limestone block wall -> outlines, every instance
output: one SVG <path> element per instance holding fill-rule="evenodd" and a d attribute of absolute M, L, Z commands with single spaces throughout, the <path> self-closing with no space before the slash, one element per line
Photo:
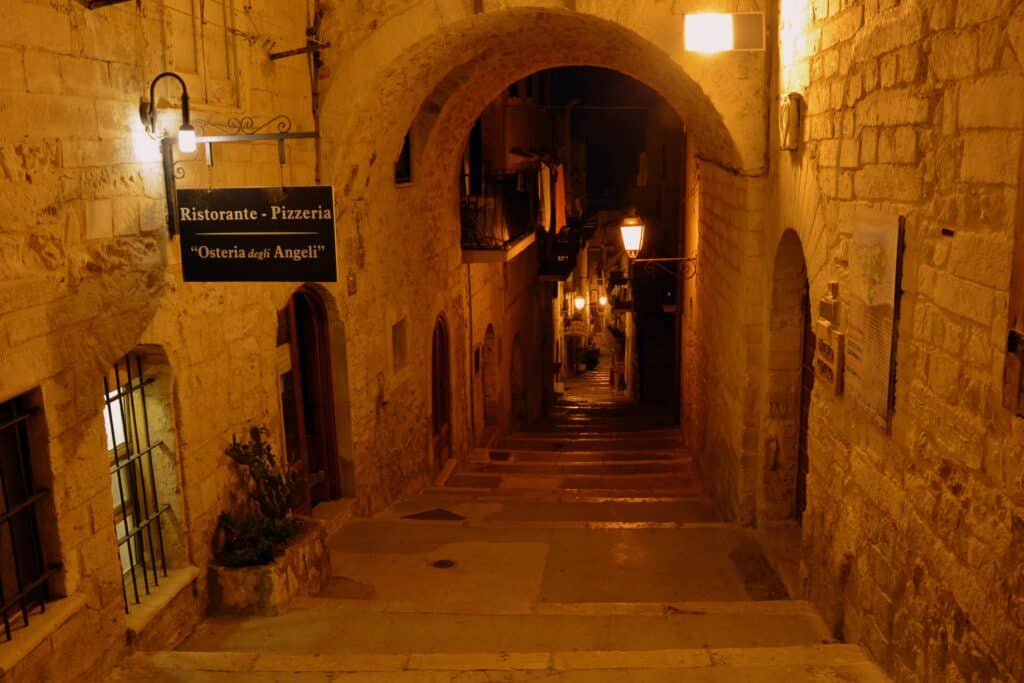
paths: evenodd
<path fill-rule="evenodd" d="M 849 400 L 814 391 L 810 420 L 809 508 L 803 525 L 807 590 L 840 635 L 863 644 L 899 680 L 1008 680 L 1024 678 L 1024 563 L 1024 424 L 1001 407 L 1010 265 L 1024 123 L 1024 3 L 998 0 L 872 1 L 783 0 L 780 4 L 780 90 L 801 92 L 807 106 L 802 148 L 797 152 L 773 153 L 777 164 L 779 232 L 792 227 L 801 235 L 814 305 L 830 279 L 849 287 L 845 258 L 852 230 L 852 207 L 862 203 L 907 217 L 896 362 L 895 406 L 891 434 L 878 429 Z"/>

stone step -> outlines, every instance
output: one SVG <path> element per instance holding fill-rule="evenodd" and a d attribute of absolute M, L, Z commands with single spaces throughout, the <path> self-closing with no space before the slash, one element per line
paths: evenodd
<path fill-rule="evenodd" d="M 600 651 L 604 650 L 637 651 L 705 648 L 787 647 L 832 642 L 827 629 L 811 606 L 804 601 L 779 601 L 736 603 L 682 603 L 600 604 L 535 603 L 518 610 L 497 611 L 492 608 L 444 608 L 432 611 L 414 604 L 307 597 L 286 613 L 273 617 L 212 617 L 200 625 L 179 648 L 186 651 L 283 653 L 301 655 L 444 653 Z"/>
<path fill-rule="evenodd" d="M 535 488 L 486 488 L 451 486 L 425 488 L 423 493 L 432 495 L 447 494 L 463 497 L 472 497 L 480 501 L 488 500 L 522 502 L 567 503 L 654 503 L 695 502 L 701 500 L 702 495 L 698 488 L 676 489 L 590 489 L 586 490 L 574 489 L 559 489 L 539 490 Z"/>
<path fill-rule="evenodd" d="M 693 462 L 689 459 L 650 460 L 638 459 L 607 461 L 577 461 L 569 459 L 558 461 L 537 460 L 533 461 L 495 461 L 472 464 L 461 473 L 493 473 L 497 474 L 524 473 L 547 475 L 557 474 L 572 475 L 618 476 L 618 475 L 688 474 L 693 472 Z"/>
<path fill-rule="evenodd" d="M 720 517 L 713 502 L 709 499 L 663 502 L 545 502 L 534 500 L 504 500 L 496 502 L 494 496 L 460 495 L 442 489 L 442 493 L 434 495 L 420 495 L 397 504 L 382 514 L 386 519 L 405 520 L 412 524 L 433 520 L 472 525 L 534 524 L 538 525 L 613 526 L 660 524 L 676 525 L 721 522 Z M 478 504 L 483 499 L 490 503 L 482 507 Z"/>
<path fill-rule="evenodd" d="M 674 683 L 682 680 L 700 683 L 787 683 L 835 681 L 850 683 L 880 683 L 889 680 L 858 646 L 833 644 L 759 648 L 703 648 L 637 651 L 601 650 L 576 650 L 549 652 L 417 653 L 385 655 L 357 653 L 343 655 L 305 654 L 291 655 L 272 652 L 163 652 L 137 653 L 128 659 L 111 679 L 118 683 L 142 680 L 154 683 L 246 682 L 296 680 L 311 682 L 341 681 L 367 683 L 435 683 L 457 680 L 461 683 L 487 683 L 499 680 L 512 683 L 542 680 L 564 683 Z"/>
<path fill-rule="evenodd" d="M 500 438 L 495 446 L 499 449 L 542 450 L 613 450 L 617 451 L 633 449 L 638 450 L 678 450 L 684 448 L 680 435 L 650 436 L 641 433 L 626 435 L 603 436 L 597 435 L 580 436 L 572 435 L 559 436 L 545 435 L 532 435 L 524 433 L 507 436 Z"/>
<path fill-rule="evenodd" d="M 661 452 L 651 450 L 591 451 L 498 449 L 491 449 L 488 454 L 489 462 L 572 462 L 583 463 L 629 461 L 635 461 L 641 459 L 647 461 L 667 461 L 681 459 L 692 460 L 692 456 L 686 455 L 681 456 L 679 450 L 668 450 Z"/>

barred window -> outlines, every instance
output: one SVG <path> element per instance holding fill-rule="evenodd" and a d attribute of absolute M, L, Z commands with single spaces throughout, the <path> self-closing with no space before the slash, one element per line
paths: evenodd
<path fill-rule="evenodd" d="M 46 602 L 50 599 L 49 579 L 59 567 L 46 565 L 37 509 L 42 502 L 49 502 L 50 491 L 37 487 L 32 469 L 28 424 L 34 414 L 26 395 L 0 404 L 0 608 L 6 640 L 11 640 L 13 630 L 21 626 L 28 626 L 30 614 L 45 611 Z"/>
<path fill-rule="evenodd" d="M 159 399 L 168 392 L 165 385 L 161 390 L 159 374 L 146 364 L 145 354 L 136 352 L 119 361 L 104 380 L 106 444 L 110 470 L 115 529 L 122 575 L 122 586 L 126 613 L 132 604 L 138 604 L 157 587 L 181 554 L 178 519 L 172 505 L 177 503 L 177 477 L 170 425 L 169 410 Z"/>

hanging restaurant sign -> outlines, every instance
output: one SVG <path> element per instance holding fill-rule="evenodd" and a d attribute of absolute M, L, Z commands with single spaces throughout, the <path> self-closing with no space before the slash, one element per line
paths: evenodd
<path fill-rule="evenodd" d="M 177 211 L 180 227 L 183 280 L 194 282 L 337 282 L 333 193 L 331 186 L 307 187 L 236 188 L 207 190 L 183 189 L 177 191 Z"/>

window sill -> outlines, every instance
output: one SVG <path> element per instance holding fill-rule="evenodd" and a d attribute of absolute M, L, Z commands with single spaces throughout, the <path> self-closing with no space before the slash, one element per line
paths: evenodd
<path fill-rule="evenodd" d="M 46 603 L 45 612 L 31 616 L 28 626 L 17 630 L 11 641 L 0 644 L 0 678 L 11 671 L 30 653 L 43 642 L 52 636 L 86 606 L 86 596 L 79 594 Z"/>
<path fill-rule="evenodd" d="M 193 584 L 199 576 L 199 568 L 192 566 L 169 571 L 168 576 L 162 579 L 160 584 L 138 605 L 132 605 L 126 619 L 128 642 L 135 642 L 146 629 L 181 592 Z"/>

